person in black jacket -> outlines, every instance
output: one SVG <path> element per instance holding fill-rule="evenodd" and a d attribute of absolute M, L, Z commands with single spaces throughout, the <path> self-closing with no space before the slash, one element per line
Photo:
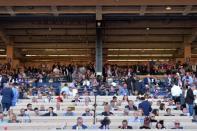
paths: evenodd
<path fill-rule="evenodd" d="M 128 121 L 127 120 L 123 120 L 122 123 L 122 125 L 118 127 L 121 129 L 133 129 L 132 126 L 128 126 Z"/>
<path fill-rule="evenodd" d="M 133 76 L 129 76 L 126 81 L 127 86 L 129 93 L 129 95 L 133 95 L 134 93 L 134 86 L 135 78 L 134 80 Z"/>
<path fill-rule="evenodd" d="M 10 107 L 12 104 L 12 100 L 14 96 L 12 89 L 10 85 L 9 85 L 3 89 L 2 92 L 2 99 L 1 103 L 2 101 L 3 111 L 8 111 Z"/>
<path fill-rule="evenodd" d="M 128 103 L 129 104 L 124 107 L 126 108 L 130 111 L 136 111 L 137 109 L 137 107 L 135 106 L 133 101 L 131 100 L 129 100 Z"/>
<path fill-rule="evenodd" d="M 193 109 L 194 107 L 193 106 L 195 97 L 193 93 L 194 88 L 195 90 L 195 85 L 192 85 L 187 91 L 186 95 L 185 102 L 187 106 L 189 112 L 191 117 L 193 114 Z"/>
<path fill-rule="evenodd" d="M 49 107 L 48 111 L 49 109 L 49 111 L 50 112 L 46 113 L 43 115 L 41 116 L 57 116 L 57 114 L 53 112 L 53 107 Z"/>
<path fill-rule="evenodd" d="M 109 124 L 110 126 L 111 121 L 108 117 L 104 117 L 103 121 L 102 119 L 101 122 L 101 127 L 100 125 L 99 129 L 110 129 Z"/>
<path fill-rule="evenodd" d="M 150 126 L 150 122 L 151 122 L 149 117 L 145 117 L 144 119 L 144 123 L 143 126 L 140 127 L 140 129 L 151 129 Z"/>

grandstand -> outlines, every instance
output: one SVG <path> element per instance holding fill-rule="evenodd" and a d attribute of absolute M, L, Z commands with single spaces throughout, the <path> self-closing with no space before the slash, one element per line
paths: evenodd
<path fill-rule="evenodd" d="M 0 0 L 0 111 L 0 130 L 18 131 L 79 130 L 107 130 L 118 131 L 122 129 L 136 130 L 149 129 L 156 131 L 163 129 L 170 131 L 177 129 L 188 131 L 196 131 L 197 127 L 197 9 L 197 0 Z"/>

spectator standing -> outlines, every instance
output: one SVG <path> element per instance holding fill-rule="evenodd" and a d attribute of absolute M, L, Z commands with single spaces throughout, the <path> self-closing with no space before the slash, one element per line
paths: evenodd
<path fill-rule="evenodd" d="M 143 110 L 145 116 L 149 116 L 149 115 L 152 110 L 151 104 L 148 100 L 148 96 L 146 94 L 142 99 L 144 100 L 139 104 L 138 108 Z"/>
<path fill-rule="evenodd" d="M 190 114 L 191 117 L 193 114 L 194 102 L 195 98 L 194 95 L 193 90 L 195 90 L 195 85 L 192 85 L 187 91 L 185 101 L 186 104 L 189 112 Z"/>
<path fill-rule="evenodd" d="M 12 106 L 16 106 L 17 100 L 18 102 L 19 94 L 18 90 L 16 86 L 16 85 L 13 85 L 12 89 L 13 93 Z"/>
<path fill-rule="evenodd" d="M 176 103 L 182 101 L 180 100 L 181 98 L 182 90 L 178 85 L 178 81 L 175 81 L 175 82 L 172 88 L 171 87 L 171 92 L 172 98 L 175 102 Z"/>
<path fill-rule="evenodd" d="M 8 111 L 9 110 L 11 105 L 12 105 L 12 101 L 14 96 L 12 89 L 10 85 L 6 85 L 8 86 L 6 87 L 2 90 L 2 99 L 1 103 L 2 101 L 3 111 Z"/>

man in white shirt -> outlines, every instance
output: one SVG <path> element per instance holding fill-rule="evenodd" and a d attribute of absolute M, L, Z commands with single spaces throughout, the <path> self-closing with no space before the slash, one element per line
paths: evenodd
<path fill-rule="evenodd" d="M 66 95 L 70 96 L 72 93 L 69 88 L 67 82 L 61 90 L 60 93 L 62 94 L 63 91 Z"/>
<path fill-rule="evenodd" d="M 55 67 L 53 70 L 53 73 L 55 73 L 55 75 L 59 75 L 60 71 L 58 68 L 59 67 Z"/>
<path fill-rule="evenodd" d="M 171 89 L 171 93 L 172 97 L 175 102 L 176 104 L 176 102 L 180 102 L 180 97 L 182 93 L 182 89 L 179 87 L 177 82 L 176 82 Z"/>

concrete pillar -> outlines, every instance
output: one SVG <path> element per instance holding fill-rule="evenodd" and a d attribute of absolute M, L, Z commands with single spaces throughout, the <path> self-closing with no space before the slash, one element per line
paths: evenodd
<path fill-rule="evenodd" d="M 7 54 L 6 58 L 9 63 L 12 62 L 13 62 L 13 56 L 14 52 L 13 54 L 14 50 L 12 45 L 7 45 L 6 48 L 6 56 Z"/>
<path fill-rule="evenodd" d="M 95 48 L 96 52 L 96 57 L 95 55 L 96 59 L 96 71 L 97 75 L 102 75 L 103 63 L 103 50 L 102 45 L 103 47 L 102 34 L 102 25 L 101 21 L 96 21 L 96 47 L 95 45 L 96 49 Z"/>
<path fill-rule="evenodd" d="M 191 43 L 185 43 L 184 46 L 184 58 L 185 62 L 190 62 L 191 60 Z"/>

